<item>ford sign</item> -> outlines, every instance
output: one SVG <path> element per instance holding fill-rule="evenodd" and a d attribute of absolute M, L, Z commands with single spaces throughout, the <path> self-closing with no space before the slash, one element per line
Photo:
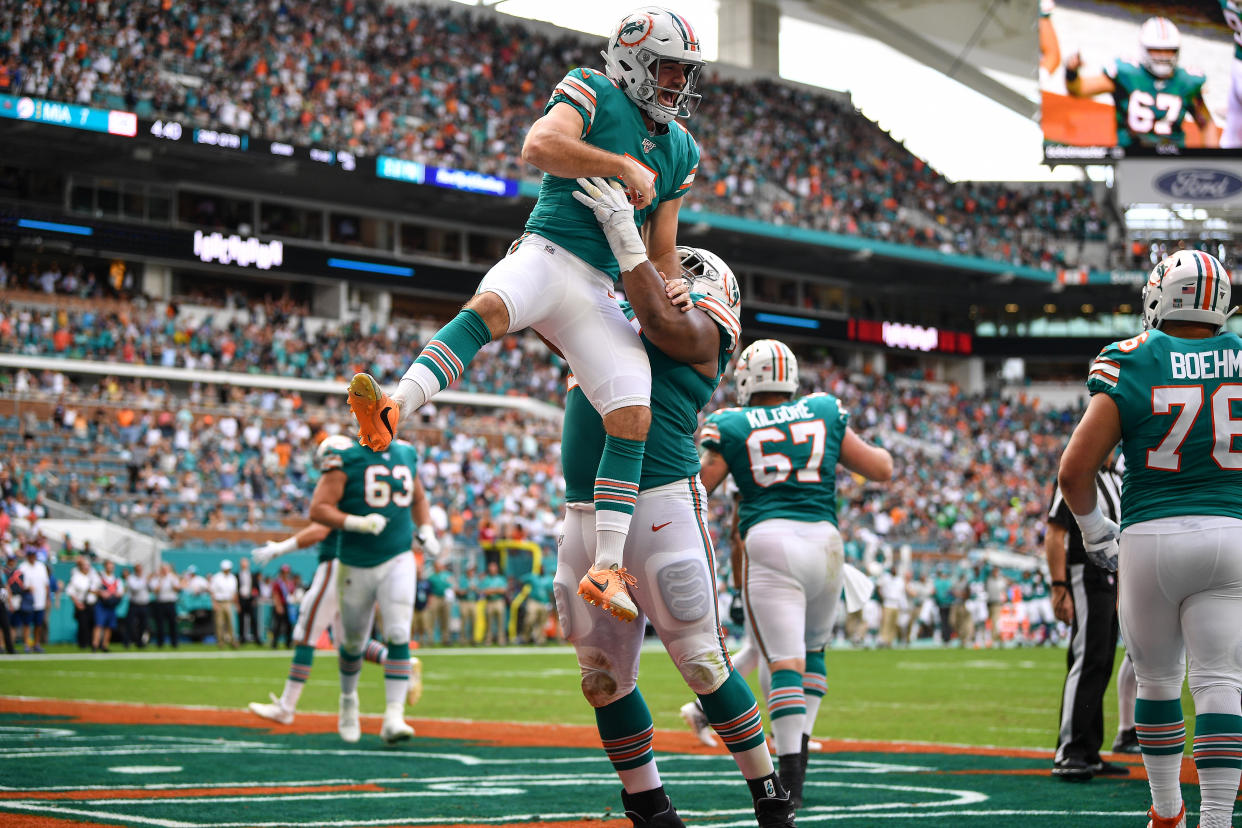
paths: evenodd
<path fill-rule="evenodd" d="M 1242 177 L 1220 169 L 1202 168 L 1191 168 L 1163 174 L 1157 177 L 1153 183 L 1156 190 L 1173 198 L 1192 202 L 1207 201 L 1219 201 L 1231 198 L 1242 192 Z"/>

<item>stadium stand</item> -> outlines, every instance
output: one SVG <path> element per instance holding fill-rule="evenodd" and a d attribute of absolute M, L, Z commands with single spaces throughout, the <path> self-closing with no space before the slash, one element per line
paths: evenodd
<path fill-rule="evenodd" d="M 518 158 L 523 132 L 567 68 L 598 65 L 597 42 L 566 35 L 554 36 L 499 17 L 441 5 L 334 2 L 151 4 L 125 1 L 91 5 L 55 0 L 35 6 L 2 0 L 0 7 L 12 22 L 7 53 L 0 58 L 0 92 L 130 110 L 142 117 L 167 117 L 286 142 L 329 146 L 363 155 L 381 154 L 517 179 L 532 173 Z M 738 81 L 715 75 L 703 87 L 714 116 L 690 121 L 703 150 L 698 184 L 688 197 L 688 207 L 780 224 L 791 223 L 796 208 L 801 226 L 1049 269 L 1090 264 L 1084 245 L 1105 240 L 1115 220 L 1090 186 L 952 183 L 837 97 L 771 80 Z"/>

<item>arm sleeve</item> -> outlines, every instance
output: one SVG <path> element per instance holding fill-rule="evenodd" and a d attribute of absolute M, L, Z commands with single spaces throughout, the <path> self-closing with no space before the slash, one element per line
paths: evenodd
<path fill-rule="evenodd" d="M 584 137 L 590 132 L 596 111 L 597 95 L 589 80 L 585 70 L 578 68 L 568 72 L 557 85 L 544 108 L 545 115 L 556 103 L 567 103 L 578 111 L 583 121 L 583 130 L 580 137 Z"/>

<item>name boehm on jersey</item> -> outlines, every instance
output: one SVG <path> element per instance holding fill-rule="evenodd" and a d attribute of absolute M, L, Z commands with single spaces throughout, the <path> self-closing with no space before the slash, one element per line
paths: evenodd
<path fill-rule="evenodd" d="M 1242 377 L 1242 351 L 1230 349 L 1192 353 L 1170 353 L 1170 370 L 1172 379 L 1209 379 Z"/>

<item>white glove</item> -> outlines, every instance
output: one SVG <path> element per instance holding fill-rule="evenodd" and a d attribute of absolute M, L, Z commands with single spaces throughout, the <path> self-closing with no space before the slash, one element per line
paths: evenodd
<path fill-rule="evenodd" d="M 1104 517 L 1097 504 L 1093 511 L 1085 515 L 1074 515 L 1082 534 L 1085 554 L 1093 564 L 1109 572 L 1116 572 L 1118 565 L 1119 543 L 1120 528 L 1117 523 Z"/>
<path fill-rule="evenodd" d="M 576 179 L 583 192 L 573 191 L 573 197 L 593 212 L 623 273 L 634 269 L 649 257 L 634 220 L 634 208 L 625 195 L 624 190 L 619 183 L 596 177 L 591 179 L 583 178 Z"/>
<path fill-rule="evenodd" d="M 377 513 L 371 513 L 363 516 L 347 515 L 344 521 L 343 528 L 347 531 L 375 535 L 381 534 L 384 530 L 388 521 L 384 515 Z"/>
<path fill-rule="evenodd" d="M 291 537 L 281 541 L 269 541 L 262 547 L 251 550 L 250 556 L 256 565 L 261 568 L 265 566 L 277 557 L 292 551 L 296 548 L 296 539 Z"/>
<path fill-rule="evenodd" d="M 417 535 L 417 539 L 424 552 L 433 558 L 438 556 L 441 550 L 441 545 L 435 534 L 434 527 L 430 524 L 424 524 L 418 527 Z"/>

